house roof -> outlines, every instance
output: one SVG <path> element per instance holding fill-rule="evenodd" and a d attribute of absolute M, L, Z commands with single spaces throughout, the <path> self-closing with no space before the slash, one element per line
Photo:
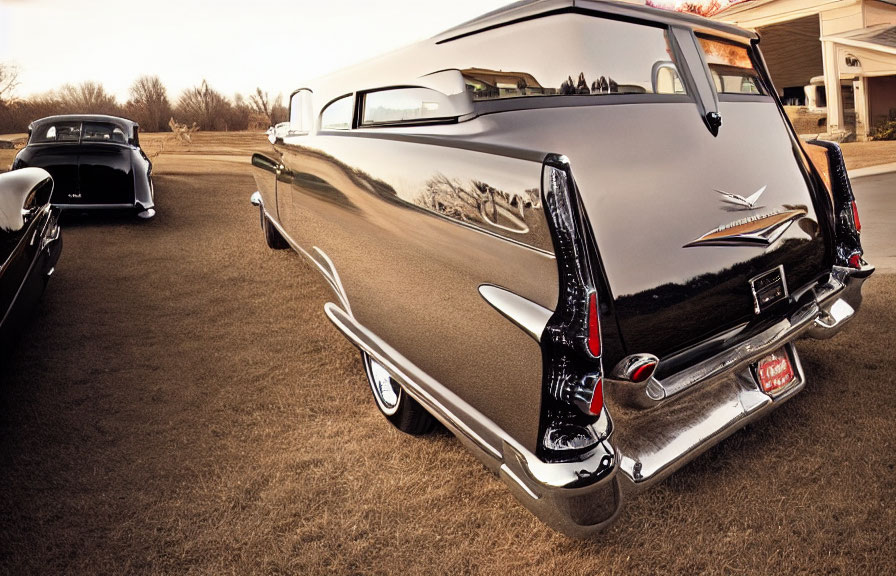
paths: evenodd
<path fill-rule="evenodd" d="M 736 14 L 741 14 L 780 1 L 778 0 L 744 0 L 728 7 L 718 12 L 711 17 L 714 19 L 723 20 Z M 841 0 L 816 0 L 814 7 L 820 12 L 827 7 L 826 4 L 835 4 Z M 896 5 L 896 0 L 877 0 L 875 1 Z"/>
<path fill-rule="evenodd" d="M 863 42 L 892 48 L 896 48 L 896 25 L 883 25 L 881 26 L 875 26 L 863 29 L 850 33 L 844 33 L 836 36 L 842 38 L 847 38 L 857 42 Z"/>

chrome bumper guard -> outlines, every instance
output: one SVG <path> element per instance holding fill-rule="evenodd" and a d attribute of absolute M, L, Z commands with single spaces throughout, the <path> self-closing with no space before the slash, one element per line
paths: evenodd
<path fill-rule="evenodd" d="M 620 511 L 622 495 L 617 479 L 618 459 L 613 446 L 604 440 L 578 462 L 550 463 L 543 462 L 484 415 L 417 367 L 363 326 L 336 304 L 328 302 L 324 308 L 329 319 L 350 341 L 386 368 L 407 392 L 460 439 L 482 462 L 508 485 L 514 496 L 545 523 L 564 533 L 581 537 L 588 536 L 612 522 Z"/>

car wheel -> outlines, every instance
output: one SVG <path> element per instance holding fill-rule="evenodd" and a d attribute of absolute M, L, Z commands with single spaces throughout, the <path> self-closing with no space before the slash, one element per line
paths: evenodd
<path fill-rule="evenodd" d="M 408 395 L 391 376 L 386 369 L 367 354 L 362 351 L 362 358 L 370 386 L 377 406 L 389 422 L 403 432 L 413 435 L 421 435 L 430 432 L 435 424 L 435 419 L 415 400 Z"/>
<path fill-rule="evenodd" d="M 262 226 L 264 233 L 266 243 L 269 248 L 277 250 L 289 248 L 289 246 L 287 242 L 273 224 L 272 224 L 267 216 L 262 216 Z"/>

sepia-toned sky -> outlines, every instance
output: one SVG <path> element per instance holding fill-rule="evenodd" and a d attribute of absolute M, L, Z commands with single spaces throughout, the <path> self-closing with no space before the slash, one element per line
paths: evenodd
<path fill-rule="evenodd" d="M 427 37 L 506 4 L 510 0 L 453 0 L 444 3 L 425 0 L 339 1 L 297 0 L 0 0 L 0 62 L 18 66 L 20 83 L 15 93 L 19 98 L 51 90 L 65 84 L 91 80 L 100 82 L 122 102 L 127 99 L 129 87 L 140 74 L 156 74 L 163 80 L 173 101 L 183 89 L 197 85 L 205 77 L 211 86 L 230 97 L 237 92 L 247 95 L 259 86 L 274 95 L 281 92 L 286 96 L 304 81 Z"/>

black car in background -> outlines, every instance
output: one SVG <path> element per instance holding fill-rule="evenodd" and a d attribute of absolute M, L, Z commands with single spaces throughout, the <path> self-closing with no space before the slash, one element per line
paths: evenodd
<path fill-rule="evenodd" d="M 58 260 L 62 247 L 61 232 L 58 222 L 60 210 L 51 206 L 50 199 L 53 189 L 53 180 L 48 172 L 39 168 L 26 168 L 0 175 L 0 364 L 5 359 L 22 320 L 26 317 L 42 294 Z"/>
<path fill-rule="evenodd" d="M 17 155 L 12 166 L 13 170 L 28 167 L 42 167 L 52 175 L 55 185 L 52 200 L 53 205 L 65 209 L 94 210 L 135 210 L 140 218 L 150 218 L 155 215 L 153 186 L 151 177 L 152 163 L 139 146 L 137 123 L 127 119 L 104 115 L 58 115 L 35 120 L 29 127 L 29 142 Z"/>

